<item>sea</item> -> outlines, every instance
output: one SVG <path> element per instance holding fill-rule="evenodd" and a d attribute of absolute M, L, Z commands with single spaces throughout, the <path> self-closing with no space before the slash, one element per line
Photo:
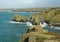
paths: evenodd
<path fill-rule="evenodd" d="M 20 40 L 22 35 L 25 34 L 29 26 L 28 26 L 24 23 L 17 23 L 11 22 L 12 19 L 15 14 L 18 14 L 24 16 L 28 19 L 31 15 L 37 13 L 35 12 L 0 12 L 0 42 L 19 42 L 19 40 Z M 52 29 L 48 27 L 45 27 L 47 28 L 43 28 L 49 31 L 50 32 L 60 33 L 60 27 L 55 27 L 55 29 Z"/>

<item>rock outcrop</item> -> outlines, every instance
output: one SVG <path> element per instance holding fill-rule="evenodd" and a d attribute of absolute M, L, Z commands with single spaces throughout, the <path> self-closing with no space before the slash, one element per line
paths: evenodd
<path fill-rule="evenodd" d="M 12 21 L 19 22 L 26 22 L 26 18 L 25 17 L 18 14 L 17 14 L 13 17 Z"/>
<path fill-rule="evenodd" d="M 33 26 L 29 27 L 29 28 L 26 33 L 35 32 L 46 33 L 49 31 L 44 29 L 39 25 L 36 26 Z"/>
<path fill-rule="evenodd" d="M 47 34 L 43 34 L 38 32 L 30 32 L 30 33 L 27 33 L 22 36 L 21 40 L 19 42 L 46 42 L 46 41 L 49 41 L 50 42 L 49 40 L 53 40 L 53 41 L 59 41 L 59 40 L 55 39 L 55 36 L 54 35 L 47 35 Z M 55 39 L 55 40 L 54 40 Z"/>
<path fill-rule="evenodd" d="M 51 33 L 41 27 L 42 26 L 36 25 L 38 26 L 33 26 L 29 27 L 26 33 L 27 34 L 22 35 L 21 40 L 20 38 L 19 42 L 53 42 L 51 41 L 55 42 L 59 42 L 60 40 L 60 35 L 58 34 L 56 35 L 55 33 Z"/>
<path fill-rule="evenodd" d="M 60 14 L 59 14 L 55 16 L 54 16 L 51 21 L 50 23 L 54 26 L 60 26 L 60 21 L 59 17 L 60 19 Z"/>

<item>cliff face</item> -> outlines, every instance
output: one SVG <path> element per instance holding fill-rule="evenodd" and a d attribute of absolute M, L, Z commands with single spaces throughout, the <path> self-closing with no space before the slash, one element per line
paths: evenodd
<path fill-rule="evenodd" d="M 26 18 L 23 16 L 17 14 L 13 17 L 12 21 L 21 22 L 26 22 Z"/>
<path fill-rule="evenodd" d="M 59 14 L 55 16 L 54 16 L 51 21 L 53 23 L 60 23 L 60 19 L 58 18 L 60 18 L 60 14 Z"/>
<path fill-rule="evenodd" d="M 49 40 L 50 38 L 50 41 L 52 37 L 52 39 L 56 36 L 50 35 L 48 35 L 37 32 L 32 32 L 24 34 L 19 42 L 44 42 L 45 40 Z"/>
<path fill-rule="evenodd" d="M 22 35 L 22 37 L 20 41 L 18 42 L 36 42 L 36 39 L 38 39 L 37 42 L 40 38 L 40 37 L 44 39 L 46 39 L 42 37 L 43 34 L 40 33 L 47 33 L 49 31 L 42 29 L 42 27 L 38 25 L 37 26 L 33 26 L 29 27 L 26 33 L 27 34 Z M 44 36 L 44 37 L 45 37 L 46 36 Z M 40 39 L 40 41 L 41 41 L 41 40 Z"/>
<path fill-rule="evenodd" d="M 29 32 L 31 33 L 27 33 L 21 36 L 23 37 L 18 41 L 21 42 L 60 42 L 60 37 L 56 37 L 55 35 L 49 35 L 37 32 Z"/>
<path fill-rule="evenodd" d="M 51 21 L 50 23 L 55 26 L 60 26 L 60 21 L 59 17 L 60 19 L 60 14 L 59 14 L 55 16 L 54 16 Z"/>
<path fill-rule="evenodd" d="M 60 36 L 58 36 L 55 34 L 50 33 L 46 30 L 44 30 L 41 26 L 37 25 L 38 26 L 30 27 L 29 27 L 26 33 L 27 34 L 22 35 L 21 40 L 20 38 L 19 42 L 51 42 L 51 41 L 55 42 L 59 42 L 60 38 Z M 58 38 L 59 38 L 59 39 L 58 40 Z"/>

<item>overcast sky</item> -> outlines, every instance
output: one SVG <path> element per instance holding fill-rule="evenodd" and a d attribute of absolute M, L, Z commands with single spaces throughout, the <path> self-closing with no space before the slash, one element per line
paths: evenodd
<path fill-rule="evenodd" d="M 26 8 L 39 7 L 60 7 L 60 0 L 0 0 L 0 8 Z"/>

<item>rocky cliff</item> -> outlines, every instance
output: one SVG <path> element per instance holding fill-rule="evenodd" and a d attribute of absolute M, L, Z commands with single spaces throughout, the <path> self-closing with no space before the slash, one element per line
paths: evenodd
<path fill-rule="evenodd" d="M 59 42 L 60 40 L 60 35 L 57 35 L 53 33 L 49 33 L 48 31 L 43 29 L 43 28 L 40 27 L 42 26 L 36 26 L 32 27 L 29 27 L 29 28 L 26 33 L 27 34 L 22 35 L 21 40 L 20 38 L 19 42 Z"/>

